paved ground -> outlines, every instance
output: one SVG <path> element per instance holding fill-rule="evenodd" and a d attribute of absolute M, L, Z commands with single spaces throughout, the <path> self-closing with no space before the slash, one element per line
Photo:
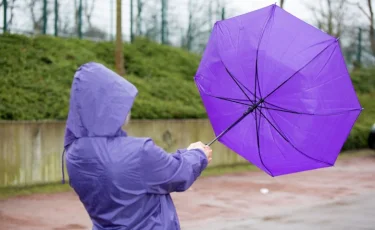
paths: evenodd
<path fill-rule="evenodd" d="M 268 229 L 277 230 L 308 230 L 312 229 L 327 230 L 350 230 L 375 230 L 375 157 L 362 157 L 358 158 L 346 158 L 338 162 L 335 167 L 280 177 L 272 178 L 261 172 L 248 172 L 216 177 L 207 177 L 198 180 L 188 192 L 173 195 L 181 221 L 182 229 L 191 230 L 205 229 L 222 230 Z M 15 230 L 75 230 L 90 229 L 90 222 L 83 208 L 74 193 L 69 192 L 50 195 L 37 195 L 14 198 L 4 201 L 0 201 L 0 229 Z M 259 191 L 263 188 L 269 189 L 269 194 L 263 194 Z"/>

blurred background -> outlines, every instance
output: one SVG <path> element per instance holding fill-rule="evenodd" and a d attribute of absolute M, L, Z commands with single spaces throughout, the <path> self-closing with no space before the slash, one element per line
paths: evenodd
<path fill-rule="evenodd" d="M 214 136 L 193 79 L 213 26 L 215 22 L 252 11 L 275 3 L 270 0 L 66 0 L 0 0 L 0 225 L 0 229 L 89 229 L 90 223 L 68 185 L 60 185 L 61 173 L 61 156 L 71 85 L 74 73 L 79 66 L 90 61 L 97 61 L 114 70 L 137 86 L 140 92 L 132 111 L 132 120 L 126 129 L 131 135 L 152 137 L 157 143 L 170 152 L 199 140 L 206 142 L 211 140 Z M 255 167 L 219 143 L 214 146 L 215 158 L 204 176 L 217 175 L 219 179 L 203 178 L 195 194 L 199 200 L 199 191 L 211 193 L 214 204 L 195 203 L 194 205 L 212 215 L 211 208 L 224 215 L 238 211 L 238 204 L 255 201 L 243 198 L 248 192 L 259 201 L 257 208 L 276 215 L 260 215 L 250 212 L 251 208 L 246 206 L 241 210 L 246 216 L 233 220 L 227 229 L 245 229 L 249 226 L 263 224 L 261 229 L 275 229 L 281 223 L 301 229 L 311 229 L 307 226 L 328 226 L 327 229 L 361 229 L 353 223 L 364 223 L 362 229 L 373 229 L 375 224 L 369 216 L 374 215 L 375 200 L 368 198 L 368 194 L 374 195 L 375 163 L 374 159 L 375 135 L 375 43 L 374 11 L 375 0 L 278 0 L 276 4 L 297 17 L 329 34 L 340 38 L 340 43 L 352 81 L 364 110 L 355 125 L 343 148 L 337 168 L 317 173 L 309 172 L 303 176 L 288 176 L 283 179 L 272 179 L 260 174 Z M 189 197 L 177 197 L 176 201 L 185 229 L 209 229 L 211 222 L 197 222 L 194 212 L 181 203 Z M 348 206 L 347 214 L 337 215 L 330 225 L 324 225 L 327 221 L 309 213 L 331 212 L 349 202 L 347 197 L 358 199 Z M 285 205 L 298 209 L 305 208 L 306 212 L 299 224 L 294 220 L 286 221 L 277 214 L 285 212 Z M 214 192 L 216 187 L 204 187 L 205 182 L 215 186 L 215 180 L 219 190 L 227 192 L 233 199 L 224 201 L 220 200 L 224 194 Z M 326 209 L 316 208 L 314 204 L 340 202 Z M 233 186 L 244 189 L 243 194 L 234 194 Z M 243 184 L 224 186 L 230 179 Z M 271 186 L 276 195 L 267 195 L 259 190 L 268 192 Z M 225 223 L 221 221 L 214 229 L 224 229 Z M 61 210 L 68 214 L 61 217 L 56 213 Z M 41 208 L 40 213 L 33 213 L 34 207 Z M 277 207 L 277 199 L 286 201 Z M 56 194 L 41 197 L 34 194 Z M 237 175 L 232 172 L 244 172 L 249 174 Z M 29 194 L 35 202 L 28 202 Z M 71 225 L 64 224 L 67 219 L 71 221 Z M 246 220 L 249 215 L 256 219 Z M 242 197 L 242 203 L 235 197 Z"/>
<path fill-rule="evenodd" d="M 276 1 L 262 0 L 237 0 L 233 1 L 221 0 L 209 0 L 205 1 L 193 0 L 121 0 L 122 23 L 121 27 L 123 40 L 129 42 L 134 41 L 135 37 L 142 36 L 156 42 L 183 48 L 191 51 L 200 53 L 203 51 L 212 27 L 216 21 L 251 11 L 274 3 Z M 82 39 L 89 39 L 95 41 L 114 41 L 116 33 L 116 0 L 101 1 L 97 0 L 2 0 L 1 5 L 2 16 L 0 20 L 2 32 L 22 34 L 30 36 L 41 34 L 63 37 L 74 37 Z M 350 67 L 356 62 L 363 65 L 370 65 L 374 64 L 373 54 L 375 49 L 373 33 L 373 22 L 372 4 L 364 0 L 333 0 L 329 1 L 321 0 L 315 2 L 305 1 L 284 0 L 281 6 L 296 16 L 334 36 L 341 38 L 347 60 Z"/>

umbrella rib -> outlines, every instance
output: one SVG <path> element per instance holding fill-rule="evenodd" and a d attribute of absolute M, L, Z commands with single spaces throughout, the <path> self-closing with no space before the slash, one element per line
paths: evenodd
<path fill-rule="evenodd" d="M 258 84 L 258 88 L 261 99 L 262 97 L 262 96 L 260 88 L 258 72 L 258 64 L 259 48 L 263 38 L 264 34 L 269 23 L 274 14 L 276 8 L 276 4 L 275 4 L 272 9 L 271 13 L 262 29 L 262 32 L 259 38 L 257 48 L 256 54 L 255 69 L 255 81 L 254 88 L 255 96 L 254 94 L 255 99 L 253 100 L 257 100 L 257 86 Z"/>
<path fill-rule="evenodd" d="M 255 94 L 246 87 L 243 83 L 239 81 L 238 83 L 241 84 L 242 87 L 247 90 L 250 94 L 256 98 L 255 99 L 255 101 L 253 100 L 250 101 L 253 102 L 253 103 L 257 100 L 261 98 L 255 97 L 255 96 Z"/>
<path fill-rule="evenodd" d="M 264 163 L 261 152 L 260 147 L 260 139 L 259 135 L 260 125 L 260 120 L 261 116 L 260 115 L 258 120 L 258 116 L 256 112 L 259 109 L 256 109 L 255 111 L 255 115 L 256 131 L 257 143 L 257 147 L 259 158 L 263 166 L 269 173 L 273 178 L 274 176 L 273 174 Z"/>
<path fill-rule="evenodd" d="M 315 115 L 317 114 L 308 113 L 304 113 L 296 111 L 289 110 L 285 109 L 272 108 L 260 106 L 262 108 L 270 110 L 283 112 L 288 113 L 303 115 Z"/>
<path fill-rule="evenodd" d="M 207 94 L 208 96 L 218 99 L 231 102 L 238 104 L 247 105 L 245 106 L 250 106 L 252 105 L 247 103 L 241 102 L 240 101 L 242 100 L 238 99 L 228 98 L 216 96 L 208 94 Z"/>
<path fill-rule="evenodd" d="M 284 109 L 271 108 L 267 107 L 259 106 L 261 108 L 267 109 L 269 110 L 278 111 L 282 112 L 295 114 L 302 115 L 320 116 L 333 116 L 343 114 L 349 112 L 357 111 L 358 110 L 362 110 L 358 108 L 356 109 L 351 109 L 343 111 L 331 113 L 325 113 L 327 114 L 321 113 L 323 114 L 315 113 L 308 113 L 295 111 Z"/>
<path fill-rule="evenodd" d="M 272 124 L 271 123 L 268 118 L 265 117 L 264 112 L 263 114 L 260 110 L 260 114 L 267 120 L 267 123 L 268 121 L 271 125 L 272 126 L 277 130 L 277 128 Z M 285 134 L 280 131 L 281 132 L 278 132 L 283 138 L 284 139 L 288 142 L 290 142 L 290 141 L 286 136 Z"/>
<path fill-rule="evenodd" d="M 243 93 L 248 99 L 251 103 L 252 101 L 248 95 L 247 95 L 238 82 L 239 82 L 230 72 L 227 68 L 223 62 L 221 63 L 223 64 L 225 68 L 227 73 L 229 74 L 232 79 Z"/>
<path fill-rule="evenodd" d="M 332 45 L 337 43 L 338 39 L 336 39 L 328 45 L 321 51 L 309 61 L 294 73 L 288 78 L 272 91 L 266 96 L 263 98 L 265 99 L 267 98 L 284 85 L 292 78 L 298 73 L 302 70 L 307 66 L 319 56 Z"/>
<path fill-rule="evenodd" d="M 294 111 L 289 109 L 283 108 L 285 107 L 278 106 L 274 104 L 267 102 L 264 103 L 266 104 L 268 104 L 273 107 L 265 107 L 263 108 L 270 109 L 275 109 L 273 110 L 280 109 L 278 110 L 283 111 L 293 113 L 298 113 L 298 111 Z M 271 108 L 274 107 L 276 108 Z"/>
<path fill-rule="evenodd" d="M 277 109 L 266 107 L 262 107 L 264 108 L 272 110 L 276 110 L 279 111 L 292 113 L 299 114 L 299 112 L 297 111 L 295 111 L 288 109 L 282 107 L 274 104 L 267 101 L 264 101 L 265 104 L 268 104 L 272 106 L 277 108 Z M 277 110 L 278 109 L 280 110 Z"/>
<path fill-rule="evenodd" d="M 267 122 L 271 125 L 282 138 L 288 143 L 298 152 L 308 158 L 312 160 L 332 166 L 333 164 L 320 160 L 310 156 L 307 154 L 298 149 L 290 140 L 288 140 L 282 132 L 282 131 L 275 127 L 275 125 L 259 110 L 260 113 L 262 117 L 264 117 Z"/>

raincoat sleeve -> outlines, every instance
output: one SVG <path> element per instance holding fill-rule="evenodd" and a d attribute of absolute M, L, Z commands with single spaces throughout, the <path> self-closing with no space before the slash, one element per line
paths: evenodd
<path fill-rule="evenodd" d="M 149 138 L 144 144 L 142 151 L 141 163 L 142 176 L 147 192 L 159 194 L 167 194 L 173 192 L 181 192 L 187 190 L 200 175 L 203 170 L 208 166 L 207 158 L 203 151 L 195 149 L 193 150 L 180 150 L 173 154 L 169 154 L 159 147 Z"/>

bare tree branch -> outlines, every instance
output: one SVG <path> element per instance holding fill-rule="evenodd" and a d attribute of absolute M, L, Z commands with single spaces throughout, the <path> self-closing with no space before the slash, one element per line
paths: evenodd
<path fill-rule="evenodd" d="M 64 20 L 59 19 L 59 28 L 62 33 L 62 34 L 67 35 L 71 35 L 72 33 L 72 29 L 70 27 L 71 24 L 69 15 L 65 15 Z"/>
<path fill-rule="evenodd" d="M 368 5 L 370 13 L 371 18 L 373 18 L 373 15 L 372 4 L 371 0 L 368 0 Z"/>
<path fill-rule="evenodd" d="M 307 6 L 313 14 L 317 27 L 336 37 L 340 37 L 343 32 L 346 25 L 345 20 L 346 17 L 348 0 L 319 0 L 319 8 L 314 5 L 307 5 Z"/>
<path fill-rule="evenodd" d="M 27 6 L 29 9 L 31 15 L 31 19 L 33 24 L 33 33 L 39 33 L 42 31 L 43 25 L 43 13 L 39 14 L 41 15 L 37 15 L 36 10 L 37 7 L 40 7 L 41 11 L 42 12 L 43 12 L 43 0 L 29 0 Z M 47 9 L 46 13 L 48 18 L 48 15 L 50 15 L 51 11 L 50 9 Z"/>
<path fill-rule="evenodd" d="M 12 24 L 14 17 L 14 9 L 16 8 L 15 3 L 17 0 L 12 0 L 11 4 L 10 5 L 10 17 L 7 23 L 8 25 L 12 25 Z"/>
<path fill-rule="evenodd" d="M 94 10 L 96 0 L 91 0 L 91 4 L 90 8 L 88 5 L 88 1 L 86 0 L 86 3 L 83 8 L 87 21 L 89 28 L 92 28 L 92 24 L 91 20 L 92 14 Z"/>
<path fill-rule="evenodd" d="M 367 2 L 367 7 L 368 9 L 366 10 L 361 6 L 359 2 L 356 4 L 359 9 L 365 16 L 369 21 L 369 25 L 368 30 L 369 34 L 370 42 L 371 49 L 373 54 L 375 55 L 375 38 L 374 19 L 374 15 L 372 6 L 372 2 L 373 1 L 369 0 Z"/>
<path fill-rule="evenodd" d="M 188 10 L 189 14 L 188 19 L 188 27 L 186 31 L 186 33 L 183 39 L 182 38 L 183 43 L 182 46 L 188 50 L 192 50 L 193 48 L 194 43 L 198 40 L 202 39 L 202 35 L 206 35 L 207 37 L 207 31 L 203 31 L 202 28 L 205 28 L 208 23 L 211 23 L 209 18 L 203 16 L 206 14 L 201 14 L 205 8 L 204 2 L 199 2 L 202 4 L 196 4 L 199 3 L 193 0 L 189 0 L 188 5 Z"/>
<path fill-rule="evenodd" d="M 358 7 L 364 15 L 370 20 L 371 20 L 371 17 L 364 9 L 358 2 L 357 5 Z"/>

